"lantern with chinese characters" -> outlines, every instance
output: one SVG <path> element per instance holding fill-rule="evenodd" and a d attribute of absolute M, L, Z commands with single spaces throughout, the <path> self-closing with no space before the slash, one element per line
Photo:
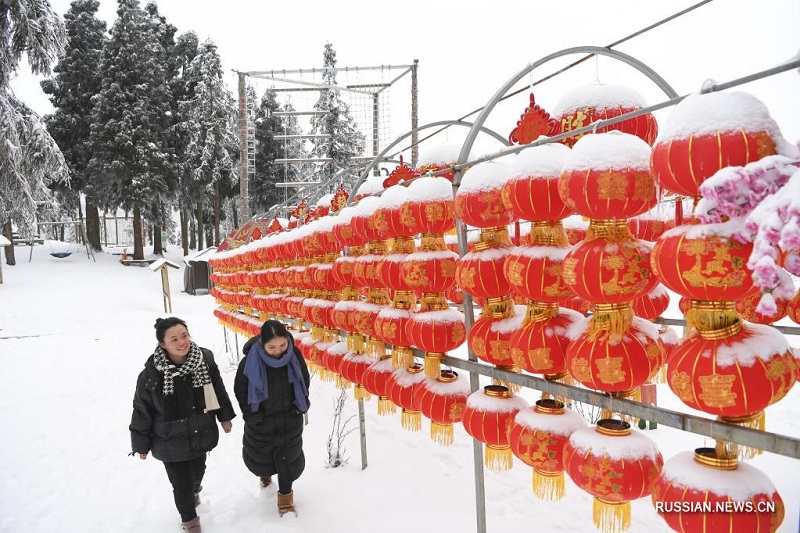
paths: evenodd
<path fill-rule="evenodd" d="M 593 84 L 580 87 L 564 95 L 553 108 L 552 115 L 557 123 L 554 133 L 562 133 L 585 127 L 594 122 L 614 118 L 646 107 L 646 101 L 638 92 L 628 87 L 603 84 Z M 657 122 L 652 114 L 646 113 L 606 126 L 596 128 L 595 132 L 618 131 L 633 135 L 652 145 L 658 133 Z M 571 147 L 582 137 L 578 135 L 560 141 Z"/>
<path fill-rule="evenodd" d="M 443 143 L 437 146 L 427 147 L 420 153 L 418 161 L 417 172 L 420 174 L 432 173 L 451 168 L 456 162 L 460 153 L 460 147 L 449 143 Z M 454 173 L 451 171 L 439 175 L 452 183 Z"/>
<path fill-rule="evenodd" d="M 760 429 L 764 428 L 763 409 L 784 397 L 794 383 L 795 374 L 793 354 L 784 336 L 772 327 L 758 324 L 744 324 L 737 321 L 727 328 L 711 330 L 699 329 L 672 350 L 667 370 L 667 377 L 670 388 L 687 406 L 718 416 L 723 421 Z M 758 451 L 747 448 L 739 451 L 746 457 L 754 455 Z"/>
<path fill-rule="evenodd" d="M 472 437 L 486 445 L 484 459 L 485 464 L 488 468 L 498 471 L 508 470 L 512 467 L 513 459 L 508 437 L 508 430 L 513 419 L 520 410 L 528 407 L 528 403 L 522 398 L 513 394 L 507 387 L 499 385 L 487 385 L 481 390 L 473 392 L 468 398 L 463 414 L 462 421 L 465 429 Z"/>
<path fill-rule="evenodd" d="M 411 345 L 425 351 L 425 373 L 429 378 L 434 372 L 439 372 L 441 367 L 440 360 L 448 351 L 456 349 L 466 340 L 466 331 L 464 315 L 458 311 L 445 306 L 429 311 L 420 311 L 413 314 L 406 326 L 406 334 Z"/>
<path fill-rule="evenodd" d="M 430 433 L 431 439 L 442 445 L 448 446 L 453 443 L 453 424 L 461 421 L 467 399 L 470 394 L 469 380 L 452 370 L 442 370 L 439 377 L 435 379 L 427 378 L 416 385 L 417 389 L 415 393 L 417 397 L 420 410 L 425 417 L 431 420 L 431 426 Z"/>
<path fill-rule="evenodd" d="M 517 367 L 532 373 L 543 374 L 549 380 L 562 380 L 567 374 L 566 348 L 571 341 L 566 334 L 567 330 L 574 324 L 583 320 L 584 316 L 576 311 L 564 308 L 559 309 L 557 304 L 551 304 L 550 307 L 538 309 L 532 305 L 528 310 L 527 320 L 517 331 L 513 332 L 509 340 L 509 349 L 512 359 Z"/>
<path fill-rule="evenodd" d="M 395 404 L 391 402 L 388 396 L 387 389 L 388 382 L 394 369 L 391 361 L 388 356 L 378 361 L 374 361 L 366 370 L 362 376 L 362 385 L 367 392 L 378 397 L 378 403 L 377 410 L 378 414 L 382 416 L 395 413 Z"/>
<path fill-rule="evenodd" d="M 370 397 L 370 393 L 363 385 L 363 377 L 368 368 L 377 361 L 367 355 L 350 352 L 345 355 L 342 360 L 339 372 L 343 378 L 354 384 L 354 396 L 356 400 L 368 400 Z"/>
<path fill-rule="evenodd" d="M 514 314 L 505 318 L 495 318 L 482 314 L 475 322 L 470 329 L 467 340 L 470 347 L 477 357 L 483 361 L 505 369 L 510 369 L 515 367 L 509 346 L 509 341 L 511 337 L 520 327 L 525 317 L 525 306 L 516 306 Z"/>
<path fill-rule="evenodd" d="M 569 155 L 569 149 L 561 144 L 549 144 L 531 148 L 516 155 L 511 167 L 509 177 L 502 186 L 502 197 L 504 205 L 512 211 L 514 218 L 532 221 L 553 221 L 562 220 L 573 212 L 559 195 L 558 188 L 559 179 L 564 165 Z"/>
<path fill-rule="evenodd" d="M 594 497 L 593 510 L 593 522 L 598 529 L 607 533 L 627 530 L 631 524 L 630 501 L 648 495 L 663 465 L 663 459 L 655 443 L 639 431 L 632 432 L 629 423 L 613 419 L 600 419 L 595 427 L 580 429 L 572 433 L 564 449 L 564 468 L 574 483 Z"/>
<path fill-rule="evenodd" d="M 418 364 L 415 364 L 407 368 L 396 368 L 387 381 L 386 389 L 388 398 L 397 406 L 401 408 L 401 423 L 402 427 L 410 431 L 421 431 L 421 415 L 420 411 L 416 385 L 425 379 L 422 366 Z"/>
<path fill-rule="evenodd" d="M 537 400 L 535 406 L 520 410 L 509 425 L 509 441 L 512 453 L 526 464 L 533 467 L 533 492 L 541 500 L 558 500 L 563 497 L 565 490 L 563 455 L 565 446 L 571 434 L 576 431 L 587 427 L 587 422 L 577 413 L 570 409 L 565 409 L 563 403 L 552 399 Z"/>
<path fill-rule="evenodd" d="M 680 532 L 697 531 L 753 531 L 776 532 L 785 517 L 784 503 L 770 480 L 764 473 L 752 466 L 738 462 L 736 458 L 720 457 L 714 448 L 699 448 L 693 452 L 681 452 L 666 462 L 654 484 L 651 497 L 656 510 L 672 530 Z"/>
<path fill-rule="evenodd" d="M 455 214 L 466 223 L 481 228 L 489 228 L 501 226 L 505 226 L 514 219 L 514 213 L 504 205 L 502 193 L 504 184 L 508 179 L 511 173 L 510 165 L 501 161 L 494 160 L 478 164 L 468 169 L 464 174 L 455 197 Z"/>
<path fill-rule="evenodd" d="M 651 164 L 656 179 L 663 188 L 680 195 L 699 197 L 699 186 L 723 167 L 742 166 L 767 156 L 782 152 L 788 144 L 782 137 L 777 125 L 762 102 L 751 95 L 741 92 L 714 92 L 691 95 L 674 107 L 653 148 Z"/>
<path fill-rule="evenodd" d="M 654 320 L 662 315 L 667 309 L 669 305 L 669 295 L 666 289 L 663 285 L 659 284 L 651 291 L 645 295 L 634 299 L 631 305 L 633 311 L 636 316 L 649 320 Z"/>
<path fill-rule="evenodd" d="M 417 234 L 423 233 L 422 249 L 444 249 L 442 234 L 454 228 L 455 224 L 453 206 L 453 199 L 452 184 L 445 178 L 424 176 L 411 182 L 408 188 L 408 200 L 401 205 L 400 212 L 400 223 L 407 227 L 405 233 Z M 432 245 L 425 240 L 426 234 L 435 238 L 436 242 Z M 438 240 L 442 240 L 440 247 Z"/>
<path fill-rule="evenodd" d="M 538 245 L 522 246 L 513 248 L 506 257 L 504 271 L 510 285 L 515 293 L 523 297 L 538 303 L 559 303 L 575 295 L 564 282 L 562 275 L 563 262 L 570 248 L 559 246 Z"/>
<path fill-rule="evenodd" d="M 787 316 L 789 300 L 784 298 L 774 298 L 776 307 L 775 314 L 767 315 L 758 312 L 757 307 L 762 295 L 760 291 L 758 291 L 741 299 L 736 302 L 736 310 L 745 320 L 761 324 L 771 324 Z"/>

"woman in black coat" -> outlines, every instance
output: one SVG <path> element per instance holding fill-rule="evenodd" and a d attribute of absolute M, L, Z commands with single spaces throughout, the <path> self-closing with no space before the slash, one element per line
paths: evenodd
<path fill-rule="evenodd" d="M 155 326 L 158 343 L 154 353 L 148 358 L 137 382 L 130 428 L 133 453 L 144 460 L 151 451 L 154 457 L 163 462 L 173 489 L 175 504 L 181 516 L 183 529 L 192 533 L 201 533 L 200 524 L 195 508 L 199 503 L 199 494 L 206 467 L 206 454 L 218 444 L 219 435 L 216 420 L 220 422 L 225 433 L 230 433 L 232 426 L 230 421 L 236 416 L 211 351 L 197 346 L 191 339 L 184 321 L 175 317 L 157 320 Z"/>
<path fill-rule="evenodd" d="M 278 474 L 278 509 L 281 516 L 287 512 L 294 512 L 292 484 L 304 471 L 305 461 L 302 447 L 303 417 L 309 406 L 308 390 L 310 378 L 307 366 L 291 335 L 283 324 L 275 320 L 268 320 L 262 326 L 260 336 L 251 338 L 244 346 L 245 358 L 239 363 L 234 386 L 235 394 L 242 410 L 244 423 L 243 454 L 244 463 L 251 472 L 260 478 L 262 486 L 267 487 L 271 482 L 271 475 Z"/>

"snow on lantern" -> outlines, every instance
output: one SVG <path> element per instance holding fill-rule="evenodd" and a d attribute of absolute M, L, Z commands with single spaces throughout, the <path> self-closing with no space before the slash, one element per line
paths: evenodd
<path fill-rule="evenodd" d="M 331 204 L 335 194 L 331 193 L 321 196 L 316 204 L 315 210 L 316 216 L 320 219 L 326 216 L 330 213 L 331 209 Z"/>
<path fill-rule="evenodd" d="M 631 306 L 634 314 L 639 317 L 652 321 L 659 317 L 667 310 L 670 300 L 668 291 L 662 284 L 658 284 L 655 288 L 648 293 L 633 300 Z"/>
<path fill-rule="evenodd" d="M 587 427 L 587 422 L 581 415 L 570 409 L 566 409 L 562 402 L 550 398 L 538 400 L 534 406 L 522 409 L 515 415 L 509 427 L 509 441 L 512 453 L 527 465 L 533 467 L 533 477 L 532 481 L 533 491 L 537 498 L 544 500 L 560 500 L 565 492 L 564 467 L 564 448 L 571 434 L 576 431 Z"/>
<path fill-rule="evenodd" d="M 421 414 L 419 410 L 419 405 L 416 385 L 425 379 L 422 366 L 417 363 L 407 368 L 396 368 L 387 381 L 387 395 L 392 402 L 397 406 L 401 408 L 401 424 L 403 428 L 412 431 L 421 431 Z"/>
<path fill-rule="evenodd" d="M 788 312 L 788 305 L 791 300 L 780 297 L 773 297 L 776 309 L 774 313 L 769 314 L 765 314 L 758 312 L 757 307 L 763 295 L 759 290 L 741 299 L 736 301 L 735 307 L 737 312 L 747 321 L 762 324 L 771 324 L 784 318 Z"/>
<path fill-rule="evenodd" d="M 360 247 L 367 243 L 362 235 L 355 232 L 353 227 L 352 220 L 357 211 L 355 206 L 348 206 L 339 211 L 336 216 L 333 228 L 333 234 L 340 249 L 346 247 Z"/>
<path fill-rule="evenodd" d="M 466 340 L 466 331 L 464 315 L 458 311 L 449 308 L 445 302 L 441 307 L 436 307 L 428 311 L 420 311 L 412 315 L 406 326 L 406 334 L 411 345 L 425 351 L 425 375 L 429 377 L 437 376 L 441 369 L 441 358 L 445 356 L 448 351 L 456 349 Z"/>
<path fill-rule="evenodd" d="M 378 404 L 377 409 L 378 415 L 383 416 L 396 413 L 395 404 L 389 399 L 387 391 L 388 382 L 394 369 L 391 361 L 389 357 L 384 357 L 383 359 L 373 362 L 362 375 L 362 385 L 367 392 L 378 397 Z"/>
<path fill-rule="evenodd" d="M 741 166 L 773 154 L 793 151 L 791 145 L 784 140 L 777 125 L 762 102 L 750 94 L 732 91 L 690 95 L 673 108 L 653 148 L 651 164 L 656 179 L 663 188 L 681 195 L 695 197 L 699 196 L 699 186 L 708 178 L 724 167 Z"/>
<path fill-rule="evenodd" d="M 764 409 L 784 397 L 793 385 L 795 378 L 794 357 L 787 341 L 782 334 L 770 326 L 742 323 L 737 319 L 728 328 L 709 330 L 699 328 L 673 348 L 667 368 L 667 379 L 670 387 L 680 400 L 690 407 L 719 417 L 722 421 L 764 430 Z M 749 448 L 740 450 L 742 457 L 750 457 L 761 452 Z"/>
<path fill-rule="evenodd" d="M 631 525 L 630 501 L 649 495 L 663 464 L 663 459 L 655 443 L 639 431 L 631 431 L 629 423 L 613 419 L 600 419 L 595 427 L 580 429 L 572 433 L 564 449 L 564 469 L 576 485 L 593 496 L 593 523 L 601 531 L 609 533 L 627 530 Z"/>
<path fill-rule="evenodd" d="M 444 244 L 439 242 L 443 234 L 455 227 L 452 184 L 445 178 L 424 176 L 411 182 L 408 188 L 408 200 L 401 205 L 400 212 L 400 221 L 407 229 L 404 233 L 423 234 L 422 249 L 444 249 Z M 427 242 L 431 239 L 435 242 Z"/>
<path fill-rule="evenodd" d="M 514 332 L 518 331 L 525 317 L 525 306 L 518 305 L 510 316 L 503 318 L 495 318 L 490 315 L 482 314 L 475 322 L 469 330 L 467 341 L 469 346 L 478 358 L 499 368 L 513 371 L 517 370 L 510 352 L 509 340 Z M 509 389 L 516 390 L 516 386 L 508 384 Z"/>
<path fill-rule="evenodd" d="M 357 400 L 368 400 L 370 397 L 370 393 L 363 385 L 363 377 L 368 368 L 377 361 L 367 355 L 352 352 L 348 352 L 342 359 L 339 371 L 343 378 L 350 382 L 355 386 L 354 391 L 354 398 Z"/>
<path fill-rule="evenodd" d="M 574 245 L 583 240 L 586 236 L 589 226 L 588 220 L 579 215 L 570 215 L 563 220 L 562 223 L 570 245 Z"/>
<path fill-rule="evenodd" d="M 459 158 L 461 147 L 447 143 L 443 143 L 437 146 L 425 147 L 420 153 L 417 165 L 417 172 L 420 174 L 432 173 L 451 168 Z M 439 175 L 452 183 L 454 173 L 452 171 Z"/>
<path fill-rule="evenodd" d="M 537 309 L 533 307 L 528 309 L 525 323 L 516 331 L 512 334 L 509 340 L 509 349 L 512 359 L 517 367 L 532 373 L 543 374 L 548 381 L 560 381 L 567 377 L 566 349 L 571 341 L 566 334 L 572 325 L 583 320 L 584 316 L 576 311 L 564 308 L 558 308 L 558 304 L 550 304 L 555 307 Z"/>
<path fill-rule="evenodd" d="M 648 241 L 655 241 L 666 231 L 676 226 L 675 218 L 674 214 L 666 213 L 660 205 L 646 213 L 633 217 L 628 220 L 628 226 L 631 232 L 636 238 Z"/>
<path fill-rule="evenodd" d="M 354 202 L 357 205 L 363 199 L 369 197 L 373 197 L 381 193 L 384 189 L 383 183 L 384 181 L 384 177 L 379 175 L 373 175 L 370 173 L 355 193 Z"/>
<path fill-rule="evenodd" d="M 381 309 L 375 320 L 374 328 L 376 336 L 385 343 L 392 346 L 391 352 L 392 362 L 395 367 L 407 367 L 413 365 L 413 350 L 411 347 L 411 341 L 407 333 L 407 326 L 413 314 L 408 308 L 395 306 L 393 307 L 385 307 Z"/>
<path fill-rule="evenodd" d="M 737 461 L 736 457 L 728 458 L 719 456 L 714 448 L 698 448 L 693 452 L 681 452 L 666 462 L 654 483 L 651 497 L 655 509 L 671 529 L 678 532 L 701 531 L 751 531 L 776 532 L 785 517 L 784 503 L 770 480 L 764 473 L 752 466 Z"/>
<path fill-rule="evenodd" d="M 464 409 L 470 393 L 469 380 L 452 370 L 442 370 L 439 376 L 435 379 L 427 378 L 416 385 L 416 393 L 421 414 L 431 420 L 430 436 L 432 440 L 447 447 L 454 442 L 453 429 L 453 423 L 461 422 Z"/>
<path fill-rule="evenodd" d="M 642 95 L 633 89 L 624 86 L 601 84 L 593 84 L 580 87 L 564 95 L 554 107 L 551 114 L 557 123 L 554 133 L 563 133 L 587 126 L 594 122 L 614 118 L 646 107 L 646 102 Z M 609 125 L 597 128 L 595 133 L 601 133 L 613 130 L 636 136 L 649 145 L 653 144 L 658 133 L 658 126 L 653 114 L 647 113 Z M 577 135 L 560 141 L 571 147 L 583 136 Z"/>
<path fill-rule="evenodd" d="M 341 370 L 344 358 L 347 354 L 352 353 L 349 349 L 346 341 L 340 341 L 332 344 L 323 350 L 321 350 L 321 364 L 333 375 L 335 375 L 336 385 L 339 389 L 349 388 L 349 382 L 342 377 Z"/>
<path fill-rule="evenodd" d="M 461 182 L 455 195 L 454 204 L 455 213 L 461 220 L 470 225 L 481 228 L 489 228 L 505 226 L 514 220 L 514 213 L 505 206 L 502 193 L 504 185 L 511 174 L 511 168 L 508 163 L 498 160 L 493 160 L 480 163 L 468 169 L 463 175 Z"/>
<path fill-rule="evenodd" d="M 514 462 L 508 437 L 508 430 L 513 419 L 520 410 L 528 407 L 528 403 L 521 397 L 513 394 L 507 387 L 499 385 L 487 385 L 481 390 L 476 391 L 469 395 L 463 414 L 462 422 L 467 433 L 485 445 L 484 463 L 489 469 L 497 471 L 509 470 Z"/>

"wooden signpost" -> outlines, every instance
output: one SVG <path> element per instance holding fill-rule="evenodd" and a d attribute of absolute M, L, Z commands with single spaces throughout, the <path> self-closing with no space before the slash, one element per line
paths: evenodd
<path fill-rule="evenodd" d="M 165 313 L 171 313 L 172 311 L 170 290 L 168 272 L 168 268 L 180 268 L 180 266 L 173 262 L 162 258 L 155 261 L 149 265 L 149 269 L 153 271 L 160 271 L 161 273 L 162 289 L 164 308 Z"/>

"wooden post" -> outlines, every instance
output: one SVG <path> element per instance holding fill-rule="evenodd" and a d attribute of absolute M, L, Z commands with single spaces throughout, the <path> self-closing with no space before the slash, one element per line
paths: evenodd
<path fill-rule="evenodd" d="M 154 271 L 160 271 L 162 284 L 162 292 L 164 308 L 165 313 L 172 313 L 171 298 L 168 270 L 170 268 L 181 268 L 177 264 L 165 259 L 158 259 L 149 266 L 150 270 Z"/>

